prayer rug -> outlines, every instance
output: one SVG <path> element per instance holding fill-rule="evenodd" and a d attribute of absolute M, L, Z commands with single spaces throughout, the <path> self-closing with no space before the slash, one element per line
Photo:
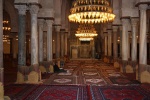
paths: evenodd
<path fill-rule="evenodd" d="M 82 67 L 87 68 L 95 68 L 95 66 L 93 65 L 85 65 Z"/>
<path fill-rule="evenodd" d="M 85 76 L 100 76 L 99 73 L 95 72 L 82 72 L 82 75 Z"/>
<path fill-rule="evenodd" d="M 4 92 L 5 96 L 9 96 L 11 99 L 12 100 L 23 100 L 21 99 L 25 97 L 37 88 L 38 88 L 39 85 L 25 84 L 11 84 L 9 85 L 4 87 Z"/>
<path fill-rule="evenodd" d="M 82 84 L 91 85 L 100 85 L 100 86 L 108 84 L 106 82 L 102 77 L 98 76 L 80 76 L 78 79 L 78 83 Z"/>
<path fill-rule="evenodd" d="M 68 75 L 72 75 L 72 73 L 70 72 L 66 72 L 68 73 L 64 72 L 66 73 L 61 72 L 63 73 L 59 73 L 56 75 L 64 75 L 64 76 Z"/>
<path fill-rule="evenodd" d="M 101 69 L 100 68 L 101 72 L 111 73 L 118 72 L 113 68 L 108 68 L 106 69 Z"/>
<path fill-rule="evenodd" d="M 84 68 L 81 70 L 86 71 L 96 71 L 97 73 L 97 69 L 93 68 Z"/>
<path fill-rule="evenodd" d="M 123 73 L 117 72 L 110 73 L 104 72 L 101 74 L 105 77 L 126 77 L 122 74 Z"/>
<path fill-rule="evenodd" d="M 43 85 L 41 86 L 34 91 L 23 100 L 88 100 L 88 98 L 87 87 L 85 86 L 69 85 L 51 85 L 45 86 Z"/>
<path fill-rule="evenodd" d="M 92 100 L 150 100 L 149 96 L 150 95 L 146 93 L 145 90 L 144 90 L 139 86 L 91 86 L 91 88 Z"/>
<path fill-rule="evenodd" d="M 139 84 L 139 82 L 132 80 L 127 79 L 129 78 L 123 77 L 108 77 L 108 79 L 113 83 L 111 84 L 124 85 L 130 85 Z"/>
<path fill-rule="evenodd" d="M 77 84 L 77 80 L 76 77 L 72 76 L 66 76 L 62 75 L 64 76 L 60 75 L 56 75 L 52 77 L 51 77 L 44 82 L 43 84 L 49 85 L 54 84 L 52 85 L 57 84 L 61 84 L 59 85 L 66 84 Z"/>

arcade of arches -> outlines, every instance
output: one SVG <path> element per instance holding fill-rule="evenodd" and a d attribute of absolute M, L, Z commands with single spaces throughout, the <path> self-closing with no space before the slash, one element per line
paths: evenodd
<path fill-rule="evenodd" d="M 128 77 L 131 80 L 133 80 L 139 84 L 150 83 L 150 15 L 150 0 L 108 0 L 110 4 L 113 9 L 113 13 L 116 15 L 115 20 L 111 23 L 107 23 L 93 24 L 96 30 L 98 35 L 93 40 L 89 41 L 80 41 L 75 35 L 75 34 L 80 24 L 69 22 L 68 17 L 70 13 L 70 9 L 74 0 L 0 0 L 0 68 L 0 100 L 4 99 L 4 95 L 5 86 L 15 84 L 44 84 L 49 85 L 58 83 L 63 84 L 59 80 L 53 81 L 56 79 L 61 79 L 61 75 L 54 73 L 53 64 L 57 61 L 58 66 L 66 69 L 68 74 L 62 74 L 62 78 L 64 83 L 75 84 L 86 84 L 86 80 L 91 75 L 96 75 L 95 77 L 99 80 L 99 75 L 104 77 L 104 83 L 100 82 L 96 83 L 93 82 L 94 85 L 100 85 L 113 84 L 110 79 L 108 82 L 109 74 L 111 78 L 112 73 L 108 73 L 104 72 L 105 68 L 111 70 L 115 70 L 115 78 L 118 74 L 120 78 L 122 76 Z M 99 72 L 94 73 L 94 70 L 90 71 L 86 70 L 92 66 L 94 66 Z M 9 21 L 4 24 L 4 20 Z M 92 84 L 91 79 L 90 81 L 88 84 Z M 11 28 L 4 28 L 4 26 L 9 27 Z M 88 74 L 88 77 L 84 76 L 84 75 Z M 8 95 L 10 99 L 12 95 Z M 85 80 L 83 83 L 82 79 Z M 110 65 L 112 67 L 109 69 Z M 148 90 L 150 94 L 150 89 Z M 148 87 L 150 88 L 149 84 Z"/>

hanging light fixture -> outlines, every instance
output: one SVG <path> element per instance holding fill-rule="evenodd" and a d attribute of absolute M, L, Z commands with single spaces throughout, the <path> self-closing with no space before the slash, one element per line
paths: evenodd
<path fill-rule="evenodd" d="M 75 36 L 79 38 L 79 40 L 84 41 L 89 41 L 94 39 L 92 38 L 98 35 L 96 32 L 96 29 L 95 31 L 94 25 L 90 24 L 80 24 L 78 30 L 76 32 Z"/>
<path fill-rule="evenodd" d="M 108 1 L 106 0 L 77 0 L 73 2 L 73 6 L 70 11 L 72 13 L 69 16 L 69 20 L 70 22 L 85 23 L 99 23 L 112 22 L 114 20 L 115 16 L 112 12 L 113 12 L 112 8 L 110 6 Z"/>
<path fill-rule="evenodd" d="M 9 21 L 7 20 L 3 20 L 3 31 L 10 31 L 11 29 L 9 25 Z"/>
<path fill-rule="evenodd" d="M 11 31 L 10 24 L 10 20 L 9 22 L 10 18 L 10 17 L 8 13 L 4 10 L 3 11 L 3 42 L 10 42 L 9 37 L 10 29 Z"/>

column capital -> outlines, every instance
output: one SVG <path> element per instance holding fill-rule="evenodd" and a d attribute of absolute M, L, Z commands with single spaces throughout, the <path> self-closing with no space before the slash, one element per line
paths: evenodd
<path fill-rule="evenodd" d="M 47 26 L 52 26 L 52 25 L 54 21 L 52 20 L 46 20 Z"/>
<path fill-rule="evenodd" d="M 107 29 L 108 34 L 110 35 L 112 33 L 112 29 Z"/>
<path fill-rule="evenodd" d="M 129 23 L 129 19 L 124 19 L 126 18 L 122 19 L 121 20 L 123 25 L 128 25 Z"/>
<path fill-rule="evenodd" d="M 123 31 L 122 30 L 122 26 L 123 25 L 119 26 L 119 30 Z"/>
<path fill-rule="evenodd" d="M 60 32 L 61 26 L 55 26 L 56 32 Z"/>
<path fill-rule="evenodd" d="M 147 10 L 148 6 L 147 4 L 140 4 L 139 6 L 139 10 Z"/>
<path fill-rule="evenodd" d="M 38 19 L 38 22 L 39 26 L 43 26 L 44 24 L 44 19 Z"/>
<path fill-rule="evenodd" d="M 104 32 L 104 37 L 107 37 L 108 35 L 108 33 L 106 32 Z"/>
<path fill-rule="evenodd" d="M 139 18 L 131 18 L 131 24 L 132 26 L 136 26 L 138 24 Z"/>
<path fill-rule="evenodd" d="M 26 5 L 15 5 L 15 8 L 19 10 L 18 11 L 19 15 L 26 15 L 26 10 L 27 12 L 28 8 Z"/>
<path fill-rule="evenodd" d="M 117 31 L 119 27 L 120 26 L 112 26 L 113 30 L 113 32 L 117 32 Z"/>
<path fill-rule="evenodd" d="M 38 14 L 39 10 L 39 6 L 37 5 L 30 5 L 29 9 L 31 14 Z"/>

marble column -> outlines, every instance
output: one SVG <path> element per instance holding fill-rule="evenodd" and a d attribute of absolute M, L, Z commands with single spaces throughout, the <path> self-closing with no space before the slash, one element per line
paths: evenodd
<path fill-rule="evenodd" d="M 19 25 L 18 40 L 18 65 L 21 66 L 25 66 L 26 64 L 26 43 L 25 45 L 26 39 L 26 12 L 27 8 L 26 5 L 15 5 L 15 6 L 18 10 L 19 15 L 18 20 L 19 18 Z"/>
<path fill-rule="evenodd" d="M 3 87 L 1 87 L 1 86 L 3 86 L 4 83 L 4 77 L 3 77 L 4 76 L 4 68 L 3 68 L 3 30 L 2 29 L 3 28 L 3 0 L 0 0 L 0 87 L 1 87 L 0 91 L 1 91 L 1 93 L 4 93 L 4 92 L 2 92 L 4 90 Z M 0 97 L 0 99 L 2 99 L 3 100 L 3 97 Z M 4 94 L 2 94 L 4 96 Z M 1 90 L 2 89 L 2 90 Z"/>
<path fill-rule="evenodd" d="M 122 19 L 122 60 L 128 61 L 128 40 L 127 42 L 128 38 L 128 27 L 129 19 Z"/>
<path fill-rule="evenodd" d="M 68 33 L 66 31 L 65 36 L 65 55 L 67 55 L 68 49 L 67 50 L 68 44 L 67 45 L 68 41 L 67 43 L 68 37 Z"/>
<path fill-rule="evenodd" d="M 48 63 L 50 60 L 51 62 L 53 58 L 52 49 L 53 51 L 52 46 L 52 40 L 53 42 L 52 37 L 52 27 L 53 21 L 51 20 L 46 20 L 47 26 L 47 59 Z"/>
<path fill-rule="evenodd" d="M 56 50 L 55 48 L 56 52 L 56 58 L 60 58 L 60 30 L 61 26 L 56 26 Z"/>
<path fill-rule="evenodd" d="M 139 47 L 140 47 L 139 50 L 139 64 L 145 64 L 146 66 L 147 62 L 147 41 L 146 28 L 146 24 L 147 26 L 146 21 L 147 20 L 146 17 L 147 4 L 142 4 L 144 5 L 139 5 L 140 15 L 140 34 Z"/>
<path fill-rule="evenodd" d="M 108 38 L 107 40 L 108 36 L 107 33 L 104 33 L 105 45 L 105 56 L 109 55 L 108 54 L 107 48 L 109 47 L 107 45 L 108 43 L 107 44 L 108 40 L 107 42 Z"/>
<path fill-rule="evenodd" d="M 12 42 L 13 40 L 13 59 L 17 59 L 17 55 L 16 44 L 16 38 L 13 38 Z"/>
<path fill-rule="evenodd" d="M 39 29 L 38 27 L 39 31 L 39 62 L 42 62 L 44 60 L 43 53 L 43 31 L 44 19 L 40 19 L 38 20 L 39 22 Z"/>
<path fill-rule="evenodd" d="M 47 61 L 47 32 L 43 32 L 43 38 L 44 36 L 43 45 L 43 55 L 44 61 Z"/>
<path fill-rule="evenodd" d="M 122 26 L 120 26 L 119 29 L 119 33 L 120 37 L 119 35 L 120 39 L 119 37 L 120 41 L 119 43 L 120 45 L 120 56 L 118 57 L 122 58 Z"/>
<path fill-rule="evenodd" d="M 111 57 L 112 55 L 112 30 L 108 30 L 108 56 Z"/>
<path fill-rule="evenodd" d="M 38 29 L 37 20 L 37 15 L 39 10 L 39 6 L 37 5 L 31 5 L 30 7 L 31 21 L 31 65 L 38 65 L 38 30 L 37 27 Z"/>
<path fill-rule="evenodd" d="M 128 49 L 128 60 L 132 57 L 130 55 L 130 51 L 131 47 L 130 49 L 130 43 L 131 31 L 128 31 L 128 37 L 127 35 L 128 39 L 127 37 L 128 45 L 127 43 L 128 47 L 127 45 Z"/>
<path fill-rule="evenodd" d="M 113 57 L 115 60 L 118 56 L 118 49 L 117 42 L 118 38 L 117 34 L 118 30 L 118 26 L 113 26 Z"/>
<path fill-rule="evenodd" d="M 137 36 L 136 38 L 137 34 L 137 30 L 138 18 L 131 18 L 132 34 L 132 38 L 131 49 L 131 60 L 133 61 L 137 61 Z"/>
<path fill-rule="evenodd" d="M 61 32 L 61 57 L 64 57 L 65 43 L 65 42 L 64 39 L 65 41 L 64 35 L 65 37 L 65 33 L 63 32 Z"/>
<path fill-rule="evenodd" d="M 149 42 L 149 60 L 150 58 L 150 40 Z"/>

